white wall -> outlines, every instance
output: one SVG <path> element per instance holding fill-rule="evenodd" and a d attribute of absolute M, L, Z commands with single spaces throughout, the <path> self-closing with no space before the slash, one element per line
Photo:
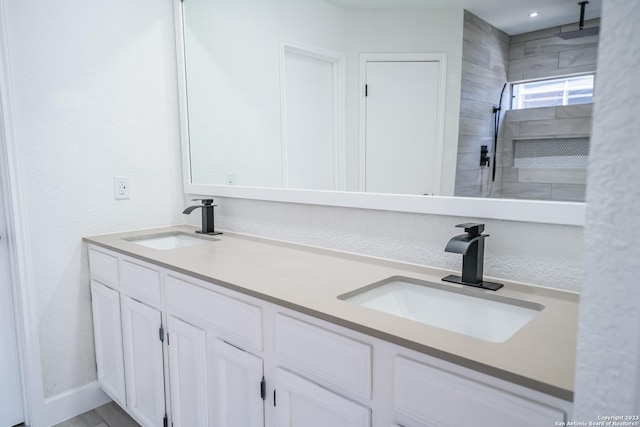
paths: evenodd
<path fill-rule="evenodd" d="M 348 190 L 358 189 L 358 134 L 359 92 L 358 88 L 359 74 L 359 53 L 426 53 L 443 52 L 447 54 L 447 75 L 445 104 L 445 119 L 441 195 L 453 195 L 455 183 L 456 161 L 458 142 L 458 127 L 460 108 L 460 98 L 462 67 L 463 9 L 432 9 L 428 10 L 351 10 L 348 14 L 347 109 L 347 163 L 350 167 L 347 171 Z"/>
<path fill-rule="evenodd" d="M 171 0 L 103 1 L 94 2 L 33 0 L 5 2 L 15 109 L 13 113 L 20 152 L 24 196 L 33 262 L 33 276 L 36 288 L 45 397 L 50 397 L 96 380 L 86 255 L 80 238 L 87 235 L 163 225 L 182 221 L 182 202 L 173 17 Z M 113 175 L 130 176 L 131 200 L 117 201 L 113 199 Z"/>
<path fill-rule="evenodd" d="M 471 217 L 456 217 L 284 203 L 224 198 L 216 198 L 216 227 L 222 229 L 305 244 L 450 269 L 461 270 L 462 259 L 460 255 L 445 253 L 444 248 L 448 240 L 463 231 L 453 226 L 475 219 Z M 486 233 L 490 234 L 485 247 L 485 275 L 579 292 L 582 276 L 582 227 L 481 219 L 474 220 L 486 224 Z M 190 224 L 199 225 L 199 215 L 191 215 L 188 220 Z M 195 196 L 186 195 L 185 203 Z"/>
<path fill-rule="evenodd" d="M 189 82 L 190 130 L 193 182 L 197 184 L 207 183 L 224 184 L 227 173 L 237 173 L 237 185 L 268 187 L 282 187 L 280 96 L 280 68 L 279 38 L 345 53 L 347 57 L 346 141 L 347 190 L 358 190 L 359 69 L 359 53 L 420 53 L 447 52 L 447 79 L 445 109 L 443 194 L 453 195 L 458 135 L 462 54 L 463 9 L 403 10 L 345 10 L 320 0 L 269 0 L 218 1 L 192 0 L 184 5 L 186 26 L 187 78 Z"/>
<path fill-rule="evenodd" d="M 260 0 L 224 1 L 192 0 L 184 4 L 186 26 L 187 72 L 190 113 L 190 136 L 192 155 L 192 173 L 194 182 L 224 184 L 227 173 L 236 173 L 237 185 L 269 187 L 282 187 L 282 168 L 280 94 L 280 38 L 342 52 L 346 49 L 346 20 L 342 9 L 320 0 Z"/>
<path fill-rule="evenodd" d="M 637 23 L 640 18 L 640 4 L 635 0 L 605 0 L 603 10 L 596 88 L 597 98 L 595 104 L 587 193 L 587 221 L 585 229 L 584 288 L 581 297 L 574 420 L 579 421 L 597 421 L 597 416 L 620 415 L 640 415 L 640 312 L 638 305 L 640 298 L 640 245 L 637 238 L 640 215 L 640 146 L 637 139 L 640 134 L 640 87 L 637 80 L 640 67 L 640 51 L 637 47 Z"/>

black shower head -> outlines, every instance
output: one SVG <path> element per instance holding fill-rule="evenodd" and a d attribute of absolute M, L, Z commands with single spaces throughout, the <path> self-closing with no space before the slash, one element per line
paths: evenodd
<path fill-rule="evenodd" d="M 557 33 L 556 36 L 566 40 L 584 37 L 591 36 L 599 34 L 599 27 L 584 28 L 584 19 L 586 4 L 588 4 L 588 1 L 582 1 L 577 4 L 580 5 L 580 14 L 579 29 L 577 30 Z"/>

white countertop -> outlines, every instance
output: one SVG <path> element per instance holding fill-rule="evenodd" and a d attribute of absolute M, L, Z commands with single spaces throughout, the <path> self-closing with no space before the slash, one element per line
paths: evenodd
<path fill-rule="evenodd" d="M 271 240 L 231 233 L 213 236 L 217 241 L 206 244 L 161 251 L 122 239 L 153 234 L 178 231 L 193 233 L 196 228 L 191 226 L 176 226 L 88 237 L 85 241 L 246 294 L 427 354 L 569 401 L 573 400 L 573 393 L 579 296 L 575 293 L 491 278 L 484 279 L 504 283 L 504 287 L 495 293 L 503 296 L 541 304 L 546 307 L 505 343 L 493 343 L 341 301 L 338 296 L 393 276 L 402 276 L 439 283 L 444 276 L 457 272 Z M 473 288 L 474 292 L 494 292 Z"/>

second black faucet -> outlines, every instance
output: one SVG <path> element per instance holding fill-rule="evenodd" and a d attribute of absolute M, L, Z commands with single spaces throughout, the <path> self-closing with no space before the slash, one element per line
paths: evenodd
<path fill-rule="evenodd" d="M 218 205 L 213 205 L 213 199 L 191 199 L 194 201 L 200 201 L 203 203 L 200 205 L 195 205 L 187 207 L 183 212 L 183 214 L 190 214 L 194 210 L 198 208 L 202 208 L 202 226 L 201 230 L 197 230 L 196 233 L 203 234 L 211 235 L 215 235 L 222 234 L 221 232 L 216 232 L 214 224 L 214 208 Z"/>

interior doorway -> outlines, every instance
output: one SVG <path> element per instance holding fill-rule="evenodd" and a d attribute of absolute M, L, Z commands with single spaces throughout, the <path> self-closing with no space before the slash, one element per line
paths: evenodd
<path fill-rule="evenodd" d="M 361 78 L 363 89 L 361 100 L 360 153 L 360 191 L 380 193 L 425 195 L 440 195 L 441 168 L 443 144 L 445 61 L 444 54 L 362 54 L 361 59 Z"/>
<path fill-rule="evenodd" d="M 323 190 L 343 190 L 345 183 L 344 150 L 345 128 L 344 109 L 345 89 L 345 58 L 342 53 L 287 40 L 280 40 L 281 104 L 283 171 L 283 187 L 288 188 Z"/>

